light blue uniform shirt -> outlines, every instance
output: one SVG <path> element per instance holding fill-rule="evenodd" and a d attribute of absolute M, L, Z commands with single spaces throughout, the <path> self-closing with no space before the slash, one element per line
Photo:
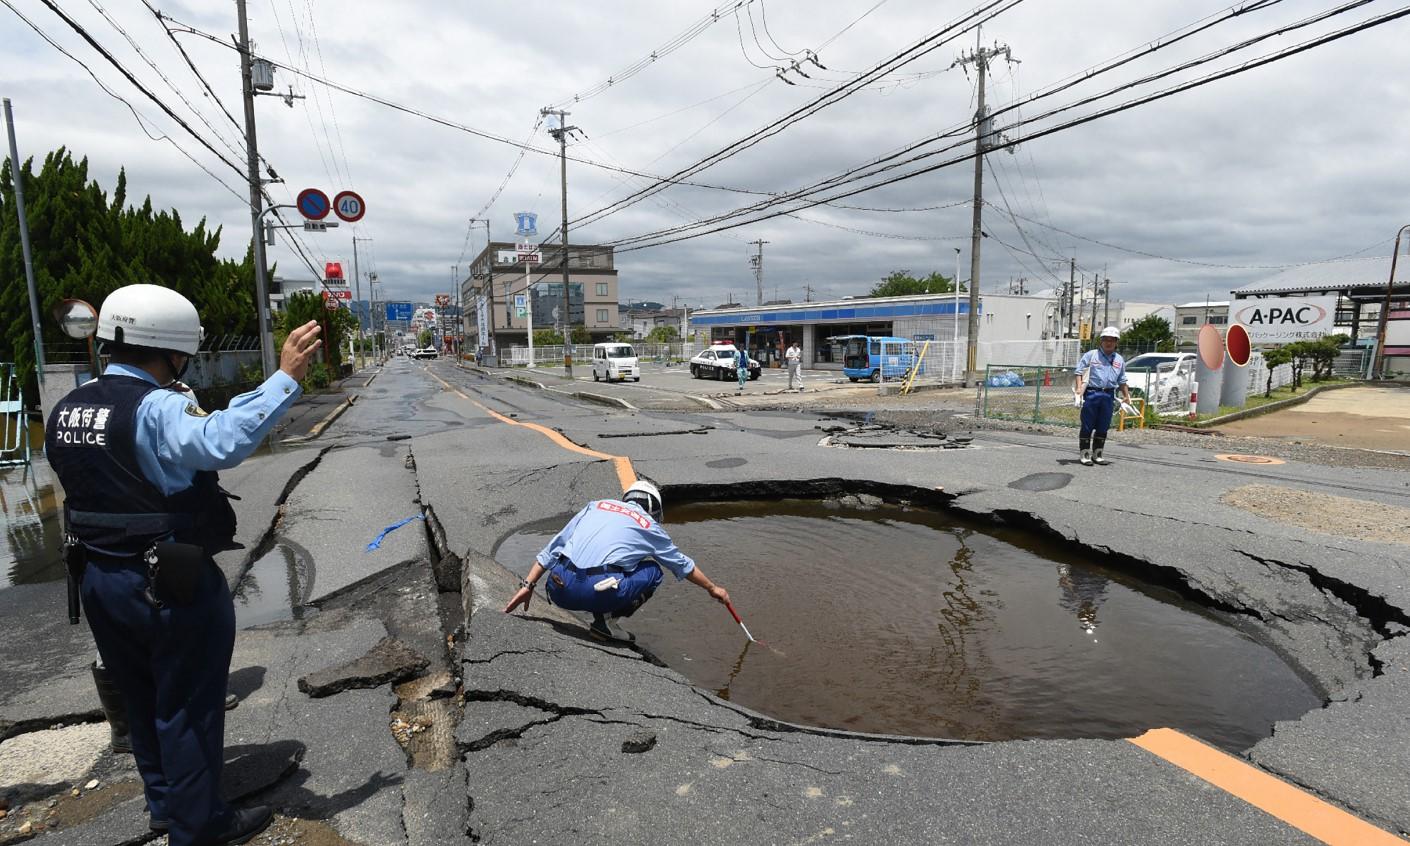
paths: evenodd
<path fill-rule="evenodd" d="M 1124 360 L 1120 354 L 1114 351 L 1109 358 L 1098 348 L 1083 353 L 1075 370 L 1076 375 L 1089 372 L 1084 390 L 1088 388 L 1103 390 L 1111 390 L 1127 383 L 1127 376 L 1124 367 Z"/>
<path fill-rule="evenodd" d="M 233 398 L 226 410 L 204 414 L 188 395 L 170 390 L 156 390 L 146 395 L 138 406 L 135 424 L 136 458 L 143 475 L 168 496 L 191 487 L 197 471 L 227 469 L 238 465 L 254 451 L 283 413 L 301 394 L 299 383 L 281 369 L 256 389 Z M 137 367 L 110 363 L 104 374 L 135 377 L 153 384 L 159 384 L 152 375 Z"/>
<path fill-rule="evenodd" d="M 612 500 L 601 500 L 588 503 L 536 556 L 537 563 L 549 570 L 561 561 L 570 562 L 575 569 L 586 570 L 601 566 L 615 567 L 625 570 L 634 569 L 644 558 L 652 558 L 676 576 L 677 580 L 684 579 L 695 567 L 693 560 L 681 552 L 659 524 L 635 504 Z"/>

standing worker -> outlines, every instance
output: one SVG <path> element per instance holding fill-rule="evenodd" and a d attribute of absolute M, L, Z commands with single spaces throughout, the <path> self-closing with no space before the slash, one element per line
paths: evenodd
<path fill-rule="evenodd" d="M 1113 413 L 1115 391 L 1119 387 L 1124 396 L 1124 404 L 1129 408 L 1131 400 L 1123 357 L 1115 351 L 1120 334 L 1117 328 L 1109 326 L 1101 330 L 1098 348 L 1084 352 L 1075 369 L 1074 393 L 1081 407 L 1081 425 L 1079 437 L 1080 463 L 1085 466 L 1110 464 L 1103 456 L 1103 450 Z"/>
<path fill-rule="evenodd" d="M 744 344 L 740 344 L 736 349 L 736 358 L 737 376 L 738 384 L 737 393 L 742 392 L 749 377 L 749 367 L 750 359 Z"/>
<path fill-rule="evenodd" d="M 788 390 L 794 389 L 796 379 L 798 390 L 802 391 L 801 358 L 801 349 L 795 340 L 787 349 L 785 355 L 785 362 L 788 369 Z"/>
<path fill-rule="evenodd" d="M 211 554 L 232 542 L 237 521 L 215 471 L 236 466 L 249 455 L 301 393 L 299 383 L 320 344 L 315 321 L 293 329 L 281 351 L 280 369 L 254 391 L 233 398 L 228 409 L 208 414 L 175 387 L 204 336 L 195 306 L 183 296 L 162 286 L 139 284 L 114 290 L 101 305 L 97 335 L 111 361 L 102 376 L 70 392 L 52 411 L 46 429 L 46 454 L 67 495 L 64 508 L 69 561 L 82 576 L 81 599 L 101 657 L 126 702 L 131 743 L 144 788 L 153 831 L 168 832 L 170 846 L 243 844 L 267 827 L 273 815 L 268 807 L 233 810 L 220 798 L 226 689 L 234 639 L 234 609 L 229 589 Z"/>
<path fill-rule="evenodd" d="M 663 504 L 658 489 L 649 482 L 636 481 L 619 500 L 590 501 L 537 555 L 534 564 L 503 611 L 508 614 L 521 605 L 527 610 L 538 580 L 548 574 L 548 600 L 560 608 L 593 613 L 590 631 L 598 639 L 627 642 L 633 638 L 612 633 L 605 617 L 629 617 L 649 599 L 663 580 L 662 567 L 704 589 L 721 604 L 729 605 L 729 593 L 706 577 L 693 560 L 681 552 L 661 526 Z"/>

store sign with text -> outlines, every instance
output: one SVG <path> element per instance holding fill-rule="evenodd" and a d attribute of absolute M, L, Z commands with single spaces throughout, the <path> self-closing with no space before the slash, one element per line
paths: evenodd
<path fill-rule="evenodd" d="M 1248 331 L 1250 341 L 1255 344 L 1283 344 L 1316 339 L 1333 334 L 1337 296 L 1317 296 L 1234 300 L 1231 306 L 1230 322 L 1242 324 Z"/>

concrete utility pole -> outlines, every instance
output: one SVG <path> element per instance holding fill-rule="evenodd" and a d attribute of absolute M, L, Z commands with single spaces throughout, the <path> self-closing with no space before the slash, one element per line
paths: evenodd
<path fill-rule="evenodd" d="M 1067 292 L 1067 329 L 1066 338 L 1074 337 L 1075 297 L 1076 284 L 1075 261 L 1075 257 L 1070 259 L 1070 274 Z"/>
<path fill-rule="evenodd" d="M 361 309 L 360 280 L 357 244 L 360 241 L 371 241 L 371 238 L 361 238 L 354 235 L 353 240 L 354 263 L 354 294 L 359 310 Z M 366 366 L 366 358 L 363 349 L 364 336 L 362 326 L 362 316 L 359 312 L 357 323 L 358 327 L 357 332 L 359 370 Z M 368 312 L 369 328 L 372 328 L 372 301 L 370 295 Z"/>
<path fill-rule="evenodd" d="M 756 280 L 757 298 L 756 306 L 763 306 L 763 246 L 771 242 L 760 240 L 749 243 L 757 247 L 757 251 L 755 255 L 750 257 Z"/>
<path fill-rule="evenodd" d="M 20 232 L 23 260 L 27 283 L 34 344 L 37 384 L 42 387 L 44 383 L 44 371 L 45 363 L 42 339 L 42 328 L 39 315 L 37 288 L 33 268 L 31 247 L 27 222 L 22 183 L 22 171 L 18 155 L 10 99 L 3 98 L 3 107 L 7 129 L 11 164 L 13 188 Z"/>
<path fill-rule="evenodd" d="M 251 218 L 253 235 L 253 252 L 256 289 L 256 303 L 264 378 L 270 378 L 277 368 L 269 322 L 267 266 L 264 239 L 261 225 L 262 209 L 262 184 L 258 168 L 259 159 L 256 134 L 252 72 L 252 46 L 249 39 L 246 9 L 246 0 L 236 0 L 238 19 L 239 43 L 247 152 L 247 174 L 249 185 Z"/>
<path fill-rule="evenodd" d="M 572 348 L 570 312 L 571 302 L 569 283 L 569 241 L 566 166 L 566 138 L 568 133 L 579 128 L 566 125 L 567 111 L 548 109 L 541 109 L 541 115 L 556 115 L 559 119 L 559 127 L 548 131 L 560 144 L 561 195 L 562 209 L 561 237 L 562 249 L 562 261 L 563 309 L 560 322 L 564 346 L 564 364 L 566 376 L 572 378 Z"/>
<path fill-rule="evenodd" d="M 962 56 L 951 65 L 975 64 L 977 73 L 976 147 L 971 246 L 971 262 L 967 349 L 966 386 L 978 382 L 977 361 L 978 321 L 981 255 L 983 188 L 983 158 L 985 153 L 994 147 L 992 123 L 988 116 L 985 85 L 986 73 L 991 60 L 1000 56 L 1010 63 L 1016 62 L 1006 45 L 996 45 L 992 48 L 983 48 L 980 43 L 980 30 L 976 29 L 976 49 L 970 54 Z"/>

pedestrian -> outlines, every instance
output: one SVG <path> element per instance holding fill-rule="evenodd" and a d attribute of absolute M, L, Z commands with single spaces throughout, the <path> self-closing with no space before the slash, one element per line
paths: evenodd
<path fill-rule="evenodd" d="M 316 321 L 293 329 L 281 352 L 280 369 L 255 390 L 232 399 L 227 410 L 208 413 L 175 387 L 204 336 L 195 306 L 181 294 L 160 286 L 140 284 L 116 289 L 101 305 L 97 335 L 111 361 L 101 377 L 73 390 L 52 410 L 46 429 L 47 456 L 65 491 L 66 542 L 81 565 L 81 601 L 102 660 L 125 701 L 131 741 L 154 831 L 167 833 L 169 846 L 216 846 L 246 842 L 269 825 L 273 813 L 266 807 L 232 809 L 220 799 L 225 698 L 234 639 L 234 609 L 228 585 L 211 555 L 234 541 L 235 517 L 215 471 L 236 466 L 251 453 L 300 394 L 299 383 L 320 343 Z"/>
<path fill-rule="evenodd" d="M 1103 456 L 1103 450 L 1112 417 L 1115 393 L 1118 388 L 1123 392 L 1125 405 L 1129 406 L 1131 401 L 1124 361 L 1116 349 L 1120 334 L 1117 328 L 1109 326 L 1101 330 L 1098 348 L 1084 352 L 1075 369 L 1074 393 L 1081 408 L 1081 425 L 1079 437 L 1080 463 L 1085 466 L 1110 464 Z"/>
<path fill-rule="evenodd" d="M 749 377 L 749 369 L 750 358 L 743 344 L 736 348 L 736 361 L 738 385 L 737 393 L 742 392 Z"/>
<path fill-rule="evenodd" d="M 590 634 L 601 640 L 629 642 L 632 635 L 617 635 L 609 628 L 606 617 L 627 618 L 651 598 L 663 578 L 663 567 L 680 580 L 687 580 L 707 591 L 718 602 L 729 605 L 729 592 L 712 582 L 690 558 L 681 552 L 662 527 L 663 505 L 659 490 L 649 482 L 637 481 L 618 499 L 590 501 L 538 554 L 527 576 L 503 610 L 506 614 L 521 606 L 527 610 L 537 583 L 547 573 L 549 602 L 564 609 L 593 613 Z"/>
<path fill-rule="evenodd" d="M 801 348 L 795 340 L 787 349 L 785 355 L 785 360 L 788 371 L 788 389 L 793 391 L 796 379 L 798 390 L 802 391 L 801 358 Z"/>

